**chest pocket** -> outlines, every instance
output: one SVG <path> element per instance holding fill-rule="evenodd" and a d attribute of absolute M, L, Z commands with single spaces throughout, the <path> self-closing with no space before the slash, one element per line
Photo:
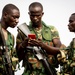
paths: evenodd
<path fill-rule="evenodd" d="M 42 33 L 43 40 L 50 41 L 52 41 L 52 37 L 51 33 L 50 28 L 46 27 L 48 28 L 43 28 Z"/>
<path fill-rule="evenodd" d="M 51 29 L 48 27 L 43 27 L 42 32 L 42 41 L 50 41 L 48 42 L 52 41 L 52 36 Z M 32 33 L 36 34 L 37 36 L 37 34 L 30 26 L 29 28 L 31 32 Z"/>

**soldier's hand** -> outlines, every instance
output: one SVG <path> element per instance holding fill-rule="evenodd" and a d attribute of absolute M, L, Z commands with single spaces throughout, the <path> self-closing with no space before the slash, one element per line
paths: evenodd
<path fill-rule="evenodd" d="M 33 39 L 29 39 L 28 44 L 32 46 L 40 46 L 40 42 L 41 43 L 43 42 L 40 40 Z"/>
<path fill-rule="evenodd" d="M 25 49 L 26 46 L 28 46 L 28 42 L 29 38 L 25 38 L 23 42 L 22 41 L 22 45 Z"/>

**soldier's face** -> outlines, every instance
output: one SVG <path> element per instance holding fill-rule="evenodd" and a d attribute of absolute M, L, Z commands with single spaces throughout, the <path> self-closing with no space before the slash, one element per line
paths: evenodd
<path fill-rule="evenodd" d="M 39 24 L 41 21 L 43 13 L 41 8 L 40 7 L 36 7 L 34 8 L 30 8 L 30 9 L 29 13 L 30 17 L 31 20 L 34 25 L 39 25 Z"/>
<path fill-rule="evenodd" d="M 71 15 L 69 19 L 68 30 L 69 28 L 70 32 L 75 32 L 75 15 Z"/>
<path fill-rule="evenodd" d="M 14 9 L 9 12 L 11 13 L 8 13 L 4 16 L 6 16 L 5 21 L 8 27 L 10 27 L 14 28 L 17 24 L 19 22 L 20 12 L 16 9 Z"/>

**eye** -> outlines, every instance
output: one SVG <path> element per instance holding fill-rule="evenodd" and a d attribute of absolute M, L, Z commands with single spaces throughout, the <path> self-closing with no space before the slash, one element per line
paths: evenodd
<path fill-rule="evenodd" d="M 73 20 L 69 20 L 69 23 L 73 23 L 74 21 Z"/>
<path fill-rule="evenodd" d="M 12 16 L 13 19 L 19 18 L 19 16 Z"/>

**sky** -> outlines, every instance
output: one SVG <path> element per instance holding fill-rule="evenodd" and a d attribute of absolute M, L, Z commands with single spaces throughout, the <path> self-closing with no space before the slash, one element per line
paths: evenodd
<path fill-rule="evenodd" d="M 59 33 L 60 38 L 61 42 L 67 46 L 69 45 L 73 37 L 74 39 L 75 35 L 75 34 L 71 32 L 68 30 L 68 26 L 67 26 L 69 22 L 68 23 L 69 18 L 72 13 L 75 13 L 75 7 L 74 9 L 75 5 L 75 0 L 0 0 L 0 18 L 1 16 L 3 7 L 7 4 L 11 3 L 17 6 L 20 10 L 20 17 L 19 22 L 17 26 L 25 22 L 25 23 L 29 24 L 30 19 L 28 13 L 28 7 L 30 4 L 31 3 L 36 1 L 40 2 L 43 6 L 44 10 L 44 14 L 42 18 L 43 21 L 48 25 L 52 25 L 56 27 Z M 8 29 L 12 34 L 14 34 L 14 35 L 16 39 L 17 31 L 17 27 L 13 28 L 15 29 L 9 28 Z M 21 75 L 23 71 L 23 70 L 24 69 L 20 70 L 14 74 L 18 75 Z"/>

